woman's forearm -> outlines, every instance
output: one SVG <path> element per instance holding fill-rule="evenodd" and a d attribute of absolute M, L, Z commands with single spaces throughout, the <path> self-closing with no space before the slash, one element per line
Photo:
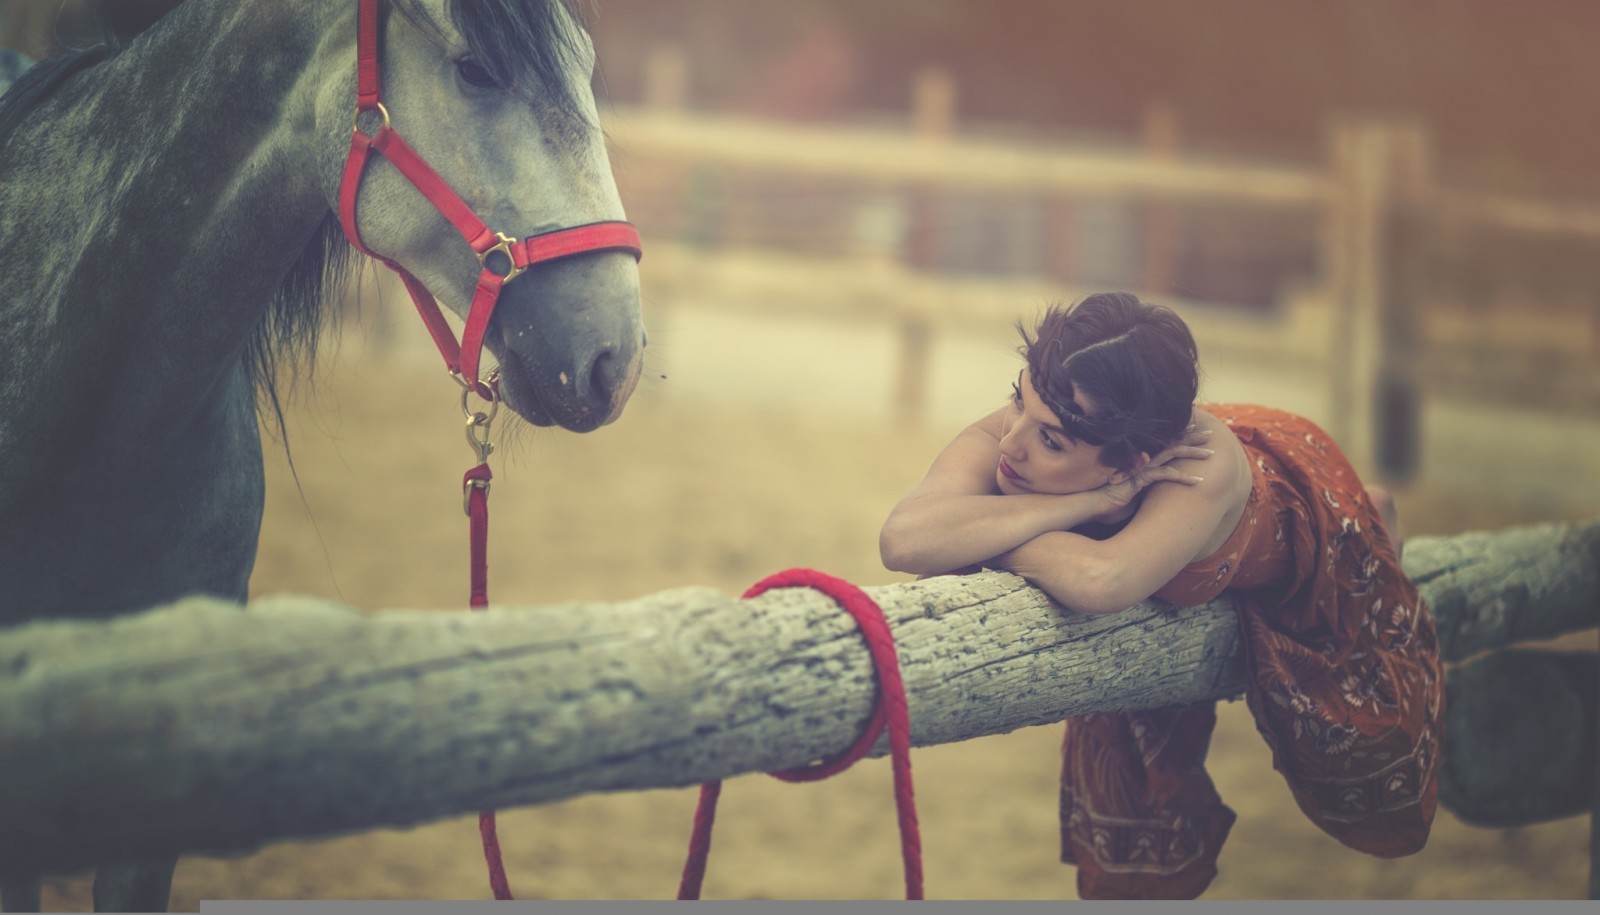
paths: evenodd
<path fill-rule="evenodd" d="M 978 495 L 933 493 L 908 498 L 894 509 L 880 533 L 880 553 L 885 566 L 893 570 L 921 574 L 937 573 L 986 561 L 1050 531 L 1062 531 L 1093 520 L 1105 507 L 1104 499 L 1093 492 L 1064 495 Z"/>
<path fill-rule="evenodd" d="M 1114 567 L 1102 554 L 1102 544 L 1089 538 L 1068 532 L 1053 531 L 1042 534 L 995 558 L 998 566 L 1021 576 L 1064 606 L 1079 613 L 1100 614 L 1119 612 L 1135 602 L 1118 595 L 1118 583 L 1113 580 Z"/>

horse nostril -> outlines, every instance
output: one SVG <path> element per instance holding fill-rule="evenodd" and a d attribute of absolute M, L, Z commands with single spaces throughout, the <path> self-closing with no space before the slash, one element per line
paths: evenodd
<path fill-rule="evenodd" d="M 618 363 L 613 350 L 607 349 L 599 353 L 593 361 L 590 375 L 591 389 L 596 399 L 603 403 L 609 402 L 619 382 L 617 367 Z"/>

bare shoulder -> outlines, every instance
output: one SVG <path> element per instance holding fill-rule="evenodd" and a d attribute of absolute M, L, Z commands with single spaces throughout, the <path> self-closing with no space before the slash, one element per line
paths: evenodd
<path fill-rule="evenodd" d="M 1003 409 L 981 418 L 963 429 L 937 456 L 922 482 L 908 494 L 908 498 L 933 492 L 952 493 L 990 494 L 995 491 L 994 475 L 1002 429 Z"/>
<path fill-rule="evenodd" d="M 1210 432 L 1210 447 L 1215 453 L 1206 460 L 1183 461 L 1189 472 L 1204 477 L 1201 487 L 1212 484 L 1206 489 L 1215 496 L 1232 505 L 1242 506 L 1249 493 L 1252 481 L 1248 456 L 1242 444 L 1228 424 L 1209 412 L 1198 407 L 1193 410 L 1193 420 L 1198 430 Z"/>
<path fill-rule="evenodd" d="M 1000 408 L 982 417 L 967 427 L 967 431 L 992 439 L 997 445 L 1001 438 L 1003 433 L 1003 418 L 1006 412 L 1006 408 Z"/>
<path fill-rule="evenodd" d="M 1172 541 L 1169 547 L 1185 562 L 1209 556 L 1227 540 L 1243 515 L 1252 483 L 1248 456 L 1239 440 L 1223 422 L 1204 410 L 1195 409 L 1194 422 L 1199 430 L 1210 430 L 1211 436 L 1207 446 L 1215 452 L 1208 458 L 1175 460 L 1173 466 L 1185 473 L 1200 477 L 1201 481 L 1193 485 L 1157 485 L 1148 491 L 1127 530 L 1146 537 Z"/>

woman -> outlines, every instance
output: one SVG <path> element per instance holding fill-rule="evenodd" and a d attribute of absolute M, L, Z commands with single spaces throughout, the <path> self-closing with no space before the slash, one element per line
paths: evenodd
<path fill-rule="evenodd" d="M 1318 826 L 1355 849 L 1383 856 L 1409 855 L 1424 846 L 1435 808 L 1442 701 L 1438 645 L 1430 612 L 1400 569 L 1386 493 L 1366 490 L 1329 436 L 1307 420 L 1266 407 L 1194 405 L 1198 374 L 1193 336 L 1174 313 L 1125 293 L 1106 293 L 1048 311 L 1033 336 L 1023 331 L 1025 366 L 1013 387 L 1012 404 L 969 425 L 942 451 L 924 479 L 890 512 L 879 542 L 887 568 L 924 575 L 982 565 L 1017 572 L 1072 611 L 1113 614 L 1152 596 L 1182 606 L 1202 604 L 1227 589 L 1239 608 L 1248 670 L 1247 702 L 1301 808 Z M 1215 719 L 1213 703 L 1183 708 L 1088 715 L 1069 720 L 1063 750 L 1061 806 L 1063 861 L 1076 864 L 1082 898 L 1193 898 L 1209 885 L 1234 814 L 1218 797 L 1202 765 Z"/>

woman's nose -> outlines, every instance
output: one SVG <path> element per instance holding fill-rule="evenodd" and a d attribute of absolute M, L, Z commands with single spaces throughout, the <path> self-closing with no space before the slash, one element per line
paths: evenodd
<path fill-rule="evenodd" d="M 999 449 L 1002 455 L 1013 463 L 1019 462 L 1024 456 L 1021 449 L 1017 447 L 1020 440 L 1018 433 L 1018 427 L 1015 425 L 1003 435 L 999 443 Z"/>

